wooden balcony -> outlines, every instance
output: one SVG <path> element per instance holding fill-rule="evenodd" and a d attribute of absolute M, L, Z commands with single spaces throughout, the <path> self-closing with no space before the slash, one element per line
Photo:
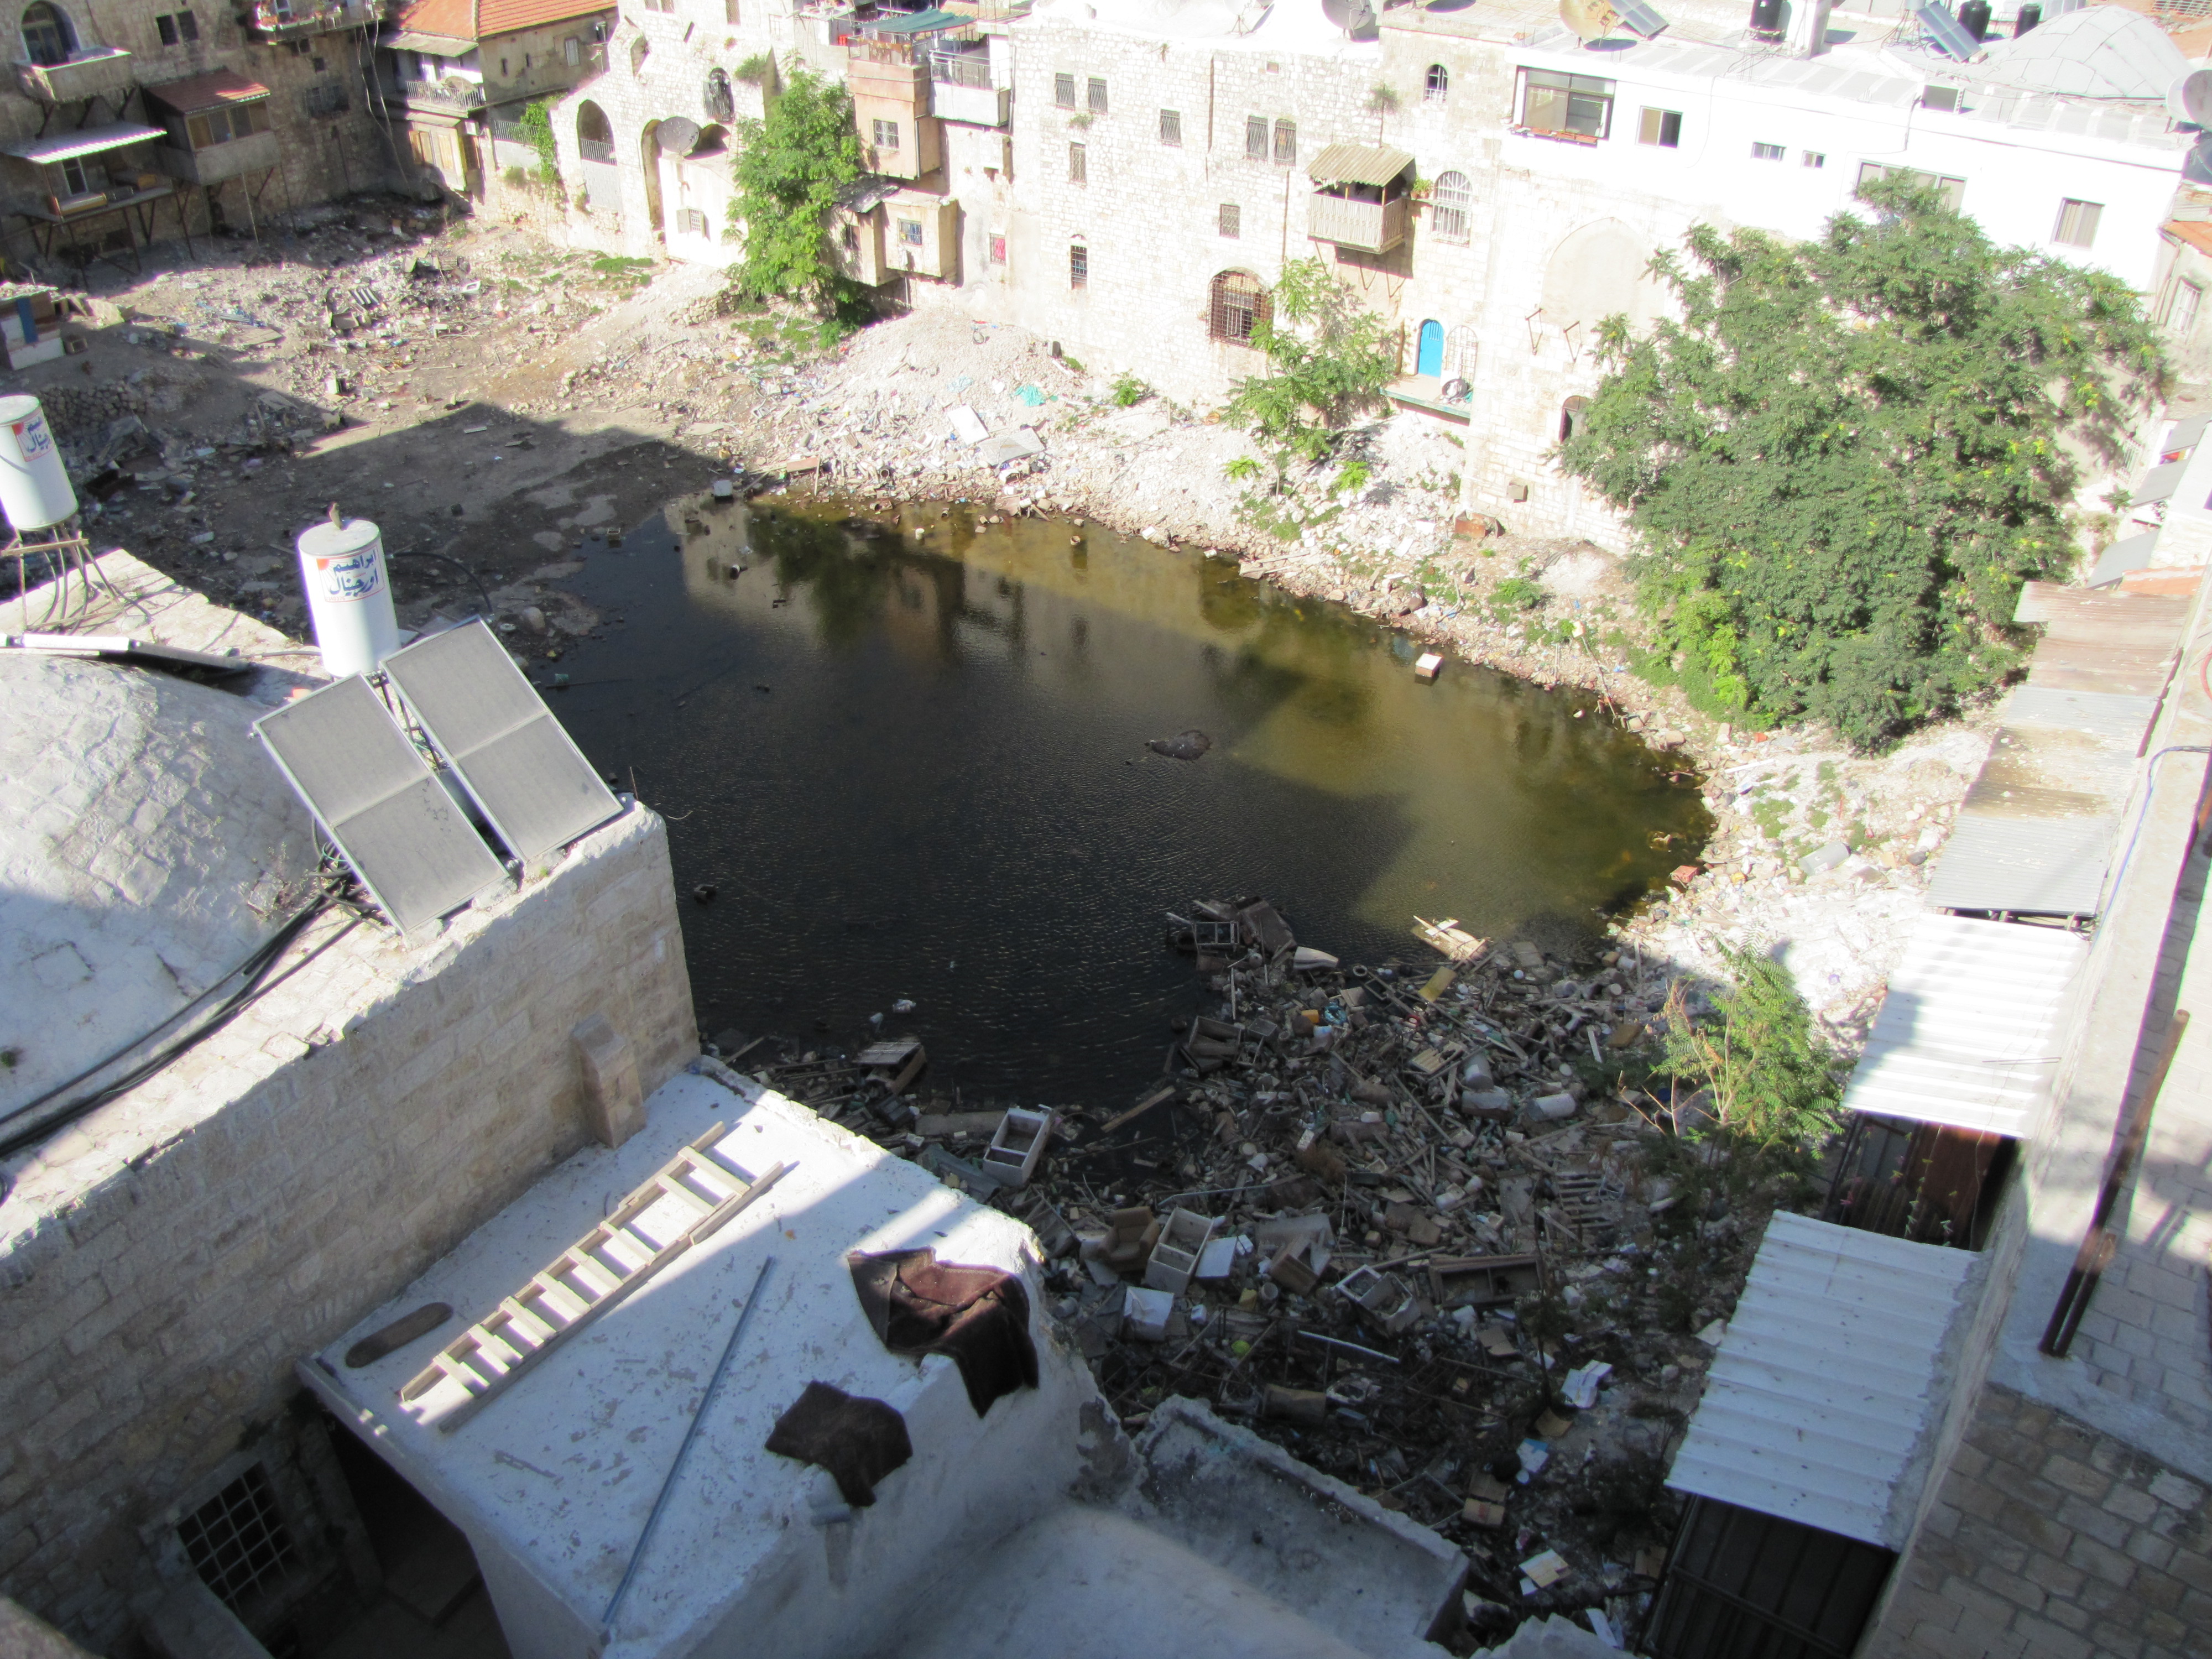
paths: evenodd
<path fill-rule="evenodd" d="M 197 149 L 186 149 L 173 145 L 160 146 L 155 152 L 159 170 L 173 178 L 199 185 L 213 185 L 242 175 L 268 172 L 279 165 L 279 138 L 274 131 L 264 131 Z"/>
<path fill-rule="evenodd" d="M 1318 193 L 1310 198 L 1308 234 L 1311 238 L 1379 255 L 1399 246 L 1407 238 L 1411 204 L 1405 198 L 1382 202 L 1365 202 Z"/>
<path fill-rule="evenodd" d="M 114 101 L 135 85 L 138 76 L 131 53 L 117 48 L 85 48 L 64 63 L 47 65 L 16 64 L 18 86 L 26 95 L 40 103 L 56 106 L 100 98 Z"/>

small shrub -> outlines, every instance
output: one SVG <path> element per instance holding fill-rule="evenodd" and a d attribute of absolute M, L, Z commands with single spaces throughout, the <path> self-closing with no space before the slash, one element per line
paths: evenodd
<path fill-rule="evenodd" d="M 1131 407 L 1152 395 L 1152 389 L 1133 374 L 1124 371 L 1116 377 L 1112 385 L 1111 392 L 1112 401 L 1119 407 Z"/>
<path fill-rule="evenodd" d="M 1671 988 L 1666 1006 L 1665 1066 L 1677 1079 L 1711 1091 L 1717 1132 L 1726 1139 L 1792 1159 L 1806 1156 L 1840 1127 L 1841 1060 L 1814 1032 L 1810 1012 L 1785 967 L 1747 948 L 1723 946 L 1722 956 L 1734 984 L 1714 999 L 1714 1015 L 1704 1022 L 1692 1020 L 1682 981 Z"/>

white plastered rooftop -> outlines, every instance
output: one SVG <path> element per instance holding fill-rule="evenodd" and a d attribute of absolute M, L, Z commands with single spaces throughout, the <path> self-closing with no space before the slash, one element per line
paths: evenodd
<path fill-rule="evenodd" d="M 955 1366 L 945 1358 L 902 1358 L 885 1349 L 861 1310 L 845 1253 L 933 1247 L 941 1260 L 1025 1275 L 1037 1331 L 1035 1244 L 1026 1229 L 773 1092 L 707 1062 L 654 1093 L 647 1127 L 620 1149 L 588 1148 L 557 1168 L 395 1298 L 300 1368 L 313 1387 L 470 1535 L 511 1637 L 531 1595 L 550 1595 L 562 1607 L 537 1628 L 597 1629 L 765 1256 L 776 1258 L 757 1310 L 711 1403 L 619 1618 L 609 1654 L 690 1653 L 726 1626 L 736 1609 L 803 1601 L 793 1578 L 822 1559 L 824 1517 L 842 1507 L 826 1474 L 763 1448 L 775 1422 L 815 1380 L 891 1405 L 907 1419 L 915 1457 L 880 1481 L 874 1506 L 852 1512 L 854 1556 L 891 1584 L 898 1551 L 947 1540 L 964 1523 L 1010 1527 L 1022 1514 L 990 1494 L 1033 1486 L 1042 1501 L 1066 1483 L 1074 1455 L 1071 1390 L 1090 1393 L 1087 1371 L 1038 1341 L 1042 1386 L 1001 1397 L 977 1420 Z M 793 1167 L 767 1194 L 451 1432 L 417 1419 L 439 1409 L 450 1382 L 403 1406 L 398 1391 L 471 1322 L 489 1315 L 677 1152 L 718 1122 L 727 1126 L 720 1156 L 756 1177 L 780 1161 Z M 343 1357 L 362 1337 L 431 1301 L 450 1304 L 454 1316 L 435 1332 L 357 1371 Z M 774 1651 L 769 1626 L 748 1624 L 744 1650 Z M 568 1650 L 539 1638 L 523 1644 L 533 1652 Z M 518 1591 L 517 1571 L 540 1588 Z"/>

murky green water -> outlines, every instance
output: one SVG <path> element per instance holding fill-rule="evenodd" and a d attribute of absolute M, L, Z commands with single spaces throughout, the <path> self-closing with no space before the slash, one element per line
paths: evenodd
<path fill-rule="evenodd" d="M 937 1084 L 1039 1100 L 1118 1100 L 1160 1069 L 1170 1017 L 1194 1006 L 1196 975 L 1162 945 L 1163 913 L 1197 897 L 1268 895 L 1305 942 L 1358 959 L 1428 957 L 1408 933 L 1413 915 L 1455 917 L 1478 934 L 1505 935 L 1534 916 L 1595 922 L 1655 886 L 1708 826 L 1698 797 L 1577 692 L 1545 690 L 1454 663 L 1433 685 L 1415 681 L 1407 641 L 1335 606 L 1285 597 L 1218 562 L 1063 520 L 980 527 L 964 507 L 857 516 L 853 504 L 805 501 L 770 508 L 687 502 L 629 534 L 618 550 L 591 543 L 579 590 L 626 625 L 568 653 L 557 709 L 592 758 L 668 816 L 678 889 L 714 884 L 711 904 L 683 903 L 689 961 L 702 1028 L 858 1042 L 872 1012 L 928 1043 Z M 1144 747 L 1191 727 L 1214 739 L 1201 760 L 1167 760 Z"/>

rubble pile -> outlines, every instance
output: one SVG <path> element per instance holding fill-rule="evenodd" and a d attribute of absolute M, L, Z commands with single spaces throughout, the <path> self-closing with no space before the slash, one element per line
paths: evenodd
<path fill-rule="evenodd" d="M 1195 957 L 1205 1012 L 1176 1023 L 1164 1077 L 1126 1109 L 991 1108 L 903 1098 L 921 1061 L 912 1039 L 883 1041 L 849 1059 L 815 1052 L 758 1071 L 764 1080 L 1030 1222 L 1048 1255 L 1051 1311 L 1085 1353 L 1125 1426 L 1134 1429 L 1169 1395 L 1194 1395 L 1468 1550 L 1468 1642 L 1497 1641 L 1524 1619 L 1574 1612 L 1633 1641 L 1664 1557 L 1674 1510 L 1660 1481 L 1777 1194 L 1735 1184 L 1718 1148 L 1678 1133 L 1701 1121 L 1699 1098 L 1676 1099 L 1650 1068 L 1670 974 L 1630 947 L 1568 961 L 1523 939 L 1494 950 L 1444 919 L 1415 922 L 1428 961 L 1348 966 L 1297 941 L 1269 903 L 1196 903 L 1169 918 L 1170 942 Z"/>

